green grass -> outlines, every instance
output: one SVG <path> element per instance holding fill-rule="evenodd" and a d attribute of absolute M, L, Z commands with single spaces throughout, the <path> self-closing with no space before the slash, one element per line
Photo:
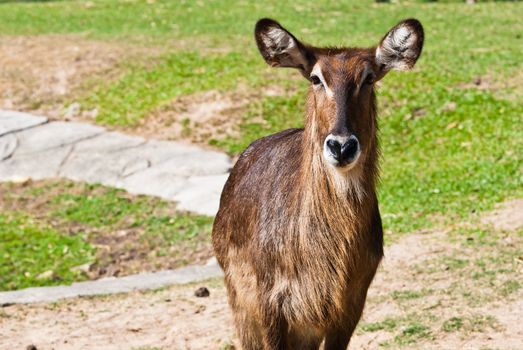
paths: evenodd
<path fill-rule="evenodd" d="M 408 290 L 394 291 L 392 294 L 392 298 L 395 300 L 402 301 L 421 298 L 432 293 L 432 290 L 428 289 L 422 289 L 424 290 L 416 291 Z"/>
<path fill-rule="evenodd" d="M 106 125 L 136 127 L 150 114 L 178 97 L 215 89 L 232 94 L 245 90 L 261 91 L 268 85 L 282 85 L 291 92 L 290 96 L 267 96 L 251 101 L 237 126 L 239 134 L 208 141 L 214 146 L 236 155 L 256 138 L 291 127 L 302 127 L 306 84 L 296 71 L 267 68 L 255 47 L 252 32 L 255 21 L 264 16 L 275 17 L 299 38 L 314 44 L 329 45 L 374 45 L 393 24 L 406 17 L 416 17 L 424 24 L 426 36 L 425 47 L 414 72 L 388 74 L 379 90 L 381 141 L 383 157 L 379 196 L 384 225 L 388 232 L 403 233 L 468 218 L 471 213 L 491 209 L 494 203 L 523 195 L 522 177 L 523 131 L 518 127 L 523 120 L 523 90 L 514 78 L 523 68 L 523 23 L 519 15 L 523 10 L 523 3 L 513 2 L 482 3 L 471 6 L 461 3 L 426 3 L 376 4 L 364 1 L 338 2 L 321 1 L 263 2 L 246 1 L 237 3 L 222 0 L 209 2 L 141 1 L 96 1 L 89 7 L 80 1 L 56 1 L 36 3 L 8 3 L 0 5 L 0 33 L 10 35 L 49 34 L 80 34 L 89 38 L 133 45 L 150 45 L 163 48 L 160 57 L 152 61 L 124 63 L 123 74 L 114 80 L 99 79 L 93 90 L 71 100 L 78 101 L 87 109 L 98 108 L 97 122 Z M 471 84 L 478 76 L 489 82 L 489 87 L 478 89 Z M 455 104 L 455 109 L 444 108 L 450 103 Z"/>
<path fill-rule="evenodd" d="M 431 334 L 428 327 L 418 322 L 413 322 L 409 324 L 402 330 L 401 334 L 395 337 L 394 341 L 400 345 L 404 345 L 413 343 L 417 341 L 422 338 L 430 338 Z"/>
<path fill-rule="evenodd" d="M 468 317 L 463 317 L 455 316 L 450 318 L 443 323 L 442 328 L 443 331 L 448 333 L 455 332 L 462 332 L 466 333 L 477 332 L 484 332 L 488 328 L 499 330 L 500 326 L 495 318 L 489 315 L 475 315 Z"/>
<path fill-rule="evenodd" d="M 206 216 L 174 213 L 167 202 L 145 196 L 131 196 L 121 190 L 94 185 L 84 184 L 82 190 L 78 193 L 61 193 L 52 198 L 51 203 L 50 217 L 61 218 L 69 223 L 82 224 L 88 227 L 99 228 L 106 230 L 116 230 L 123 227 L 143 229 L 144 235 L 161 236 L 167 244 L 173 244 L 181 240 L 193 239 L 204 230 L 209 233 L 212 219 Z"/>
<path fill-rule="evenodd" d="M 433 331 L 431 329 L 425 322 L 429 323 L 430 321 L 426 316 L 413 313 L 411 314 L 405 314 L 396 318 L 388 317 L 379 322 L 364 324 L 359 326 L 359 332 L 375 332 L 382 331 L 386 332 L 391 336 L 386 340 L 379 343 L 380 347 L 385 348 L 403 348 L 408 345 L 413 345 L 419 342 L 434 339 Z"/>
<path fill-rule="evenodd" d="M 150 69 L 144 69 L 138 65 L 131 66 L 128 73 L 119 80 L 107 86 L 100 86 L 81 103 L 87 108 L 94 107 L 100 108 L 100 112 L 97 117 L 97 122 L 110 125 L 134 125 L 148 113 L 179 96 L 213 89 L 222 91 L 233 88 L 243 77 L 247 77 L 253 62 L 245 59 L 240 53 L 232 53 L 207 57 L 195 52 L 166 54 L 157 65 Z M 254 76 L 250 83 L 255 82 Z"/>
<path fill-rule="evenodd" d="M 502 286 L 501 293 L 503 296 L 507 296 L 513 293 L 514 293 L 520 289 L 521 289 L 521 284 L 519 281 L 515 280 L 508 280 L 510 281 L 505 281 Z"/>
<path fill-rule="evenodd" d="M 203 243 L 209 240 L 212 218 L 175 211 L 175 204 L 147 196 L 131 196 L 123 191 L 96 185 L 80 184 L 64 181 L 46 181 L 23 186 L 7 183 L 0 184 L 0 211 L 0 275 L 0 290 L 11 290 L 34 286 L 65 284 L 85 279 L 89 277 L 83 270 L 74 268 L 84 264 L 93 265 L 99 270 L 115 266 L 124 274 L 138 272 L 148 268 L 171 268 L 191 262 L 193 252 Z"/>
<path fill-rule="evenodd" d="M 442 327 L 443 331 L 448 332 L 452 332 L 459 331 L 463 326 L 463 318 L 459 317 L 452 317 L 444 322 Z"/>
<path fill-rule="evenodd" d="M 382 321 L 373 323 L 362 324 L 360 327 L 364 332 L 375 332 L 381 330 L 392 331 L 396 329 L 398 324 L 398 320 L 391 318 L 387 318 Z"/>
<path fill-rule="evenodd" d="M 18 289 L 33 286 L 40 286 L 65 284 L 85 279 L 85 275 L 80 272 L 76 272 L 73 268 L 80 265 L 94 261 L 94 249 L 87 241 L 85 235 L 80 234 L 74 235 L 65 235 L 41 223 L 34 222 L 32 218 L 18 213 L 14 214 L 2 213 L 0 217 L 0 290 L 7 290 Z"/>

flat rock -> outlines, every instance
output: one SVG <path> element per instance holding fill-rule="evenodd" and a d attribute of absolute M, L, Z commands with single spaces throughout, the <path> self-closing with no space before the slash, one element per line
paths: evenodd
<path fill-rule="evenodd" d="M 150 140 L 144 146 L 140 148 L 140 154 L 144 157 L 149 159 L 156 164 L 174 157 L 191 154 L 197 153 L 203 151 L 200 147 L 172 141 L 168 141 Z"/>
<path fill-rule="evenodd" d="M 184 189 L 188 178 L 181 176 L 177 176 L 171 173 L 161 170 L 163 169 L 149 168 L 145 170 L 137 172 L 134 174 L 120 180 L 115 186 L 123 189 L 133 194 L 139 194 L 157 196 L 169 200 L 173 200 L 176 194 Z M 201 213 L 199 210 L 195 212 Z"/>
<path fill-rule="evenodd" d="M 58 121 L 49 123 L 18 131 L 14 127 L 10 127 L 11 133 L 0 137 L 0 181 L 15 181 L 25 178 L 42 179 L 52 177 L 62 177 L 77 181 L 100 184 L 122 188 L 134 194 L 154 195 L 169 200 L 177 201 L 180 209 L 206 215 L 213 215 L 217 212 L 221 191 L 232 165 L 230 158 L 225 154 L 182 143 L 166 141 L 149 140 L 116 132 L 109 132 L 101 127 L 83 123 Z M 13 116 L 3 118 L 12 122 Z"/>
<path fill-rule="evenodd" d="M 146 143 L 146 140 L 142 137 L 126 135 L 118 132 L 106 132 L 95 137 L 78 142 L 75 147 L 75 152 L 80 153 L 94 153 L 103 154 L 121 151 L 131 148 L 135 148 Z"/>
<path fill-rule="evenodd" d="M 83 181 L 91 183 L 99 183 L 110 186 L 115 186 L 118 182 L 127 172 L 143 170 L 149 167 L 149 163 L 146 159 L 142 159 L 137 152 L 137 148 L 145 143 L 145 139 L 138 137 L 134 137 L 115 132 L 107 132 L 88 139 L 77 142 L 72 152 L 61 169 L 59 175 L 76 181 Z"/>
<path fill-rule="evenodd" d="M 32 154 L 27 154 L 9 158 L 0 162 L 0 181 L 15 181 L 29 177 L 36 180 L 54 177 L 58 176 L 60 168 L 66 158 L 71 153 L 72 145 L 63 147 L 36 152 Z"/>
<path fill-rule="evenodd" d="M 50 123 L 16 133 L 19 143 L 15 156 L 20 155 L 39 152 L 64 146 L 73 144 L 82 140 L 90 138 L 102 133 L 106 130 L 101 127 L 84 123 L 70 122 L 63 122 L 59 121 Z"/>
<path fill-rule="evenodd" d="M 184 190 L 177 193 L 173 198 L 178 204 L 179 209 L 196 212 L 214 217 L 218 211 L 220 198 L 223 187 L 229 175 L 230 174 L 218 174 L 220 175 L 202 176 L 198 176 L 190 177 L 184 187 Z"/>
<path fill-rule="evenodd" d="M 0 136 L 0 161 L 2 161 L 12 156 L 18 144 L 18 140 L 15 135 L 11 134 L 7 134 L 3 136 Z"/>
<path fill-rule="evenodd" d="M 106 278 L 93 281 L 74 283 L 70 286 L 42 287 L 30 288 L 14 291 L 4 292 L 0 292 L 0 305 L 6 305 L 18 303 L 28 303 L 51 302 L 66 298 L 72 298 L 82 296 L 88 296 L 130 292 L 136 290 L 156 289 L 170 285 L 177 284 L 183 284 L 206 280 L 211 278 L 220 277 L 224 274 L 219 266 L 214 264 L 200 266 L 198 265 L 185 267 L 174 270 L 167 270 L 159 272 L 144 273 L 116 278 Z"/>
<path fill-rule="evenodd" d="M 10 133 L 30 128 L 47 122 L 47 118 L 40 116 L 36 116 L 29 114 L 20 112 L 0 110 L 0 136 Z"/>
<path fill-rule="evenodd" d="M 164 172 L 173 174 L 179 176 L 200 176 L 228 173 L 231 167 L 231 159 L 226 155 L 218 152 L 203 150 L 195 150 L 189 153 L 177 154 L 162 162 L 151 166 Z"/>

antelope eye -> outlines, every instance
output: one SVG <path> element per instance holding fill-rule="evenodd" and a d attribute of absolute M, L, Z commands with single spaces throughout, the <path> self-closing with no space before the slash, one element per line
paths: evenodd
<path fill-rule="evenodd" d="M 311 74 L 310 79 L 313 85 L 320 85 L 321 83 L 321 81 L 318 76 L 314 75 L 312 75 Z"/>

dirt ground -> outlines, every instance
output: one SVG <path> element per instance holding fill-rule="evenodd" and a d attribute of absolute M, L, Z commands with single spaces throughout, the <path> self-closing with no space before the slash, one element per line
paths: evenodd
<path fill-rule="evenodd" d="M 218 140 L 228 135 L 238 135 L 237 126 L 244 114 L 250 100 L 257 98 L 253 94 L 237 92 L 231 93 L 223 93 L 211 90 L 203 93 L 199 93 L 180 97 L 154 111 L 140 122 L 138 126 L 133 128 L 130 132 L 138 132 L 143 136 L 172 140 L 183 140 L 208 147 L 209 140 L 213 139 Z"/>
<path fill-rule="evenodd" d="M 227 137 L 237 137 L 240 133 L 238 129 L 250 106 L 265 97 L 270 96 L 290 96 L 292 92 L 291 88 L 286 89 L 278 86 L 270 85 L 256 90 L 240 84 L 233 91 L 221 92 L 213 90 L 181 96 L 149 113 L 146 118 L 142 119 L 139 124 L 128 131 L 149 137 L 171 140 L 183 140 L 204 147 L 209 147 L 209 140 L 220 141 Z"/>
<path fill-rule="evenodd" d="M 507 203 L 477 221 L 478 225 L 488 226 L 492 236 L 489 244 L 476 246 L 477 236 L 467 235 L 465 241 L 452 235 L 451 230 L 411 234 L 386 248 L 386 257 L 371 287 L 365 312 L 351 344 L 351 349 L 492 349 L 521 349 L 523 334 L 523 290 L 517 281 L 523 271 L 523 256 L 521 235 L 523 200 L 516 200 Z M 163 290 L 101 297 L 73 299 L 52 304 L 14 305 L 0 308 L 0 349 L 23 349 L 33 344 L 38 349 L 150 349 L 232 349 L 236 341 L 234 334 L 231 315 L 227 305 L 225 289 L 221 280 L 212 280 L 200 284 L 171 287 Z M 504 268 L 484 285 L 481 278 L 468 278 L 468 272 L 477 273 L 476 267 L 490 255 L 496 257 L 495 266 Z M 193 292 L 204 284 L 211 291 L 208 298 L 197 298 Z M 458 260 L 454 254 L 470 259 L 472 264 L 455 268 Z M 502 293 L 508 279 L 517 287 Z M 511 218 L 510 232 L 503 225 L 506 218 Z"/>
<path fill-rule="evenodd" d="M 73 119 L 79 117 L 74 110 L 68 111 L 63 104 L 76 95 L 81 95 L 81 90 L 88 90 L 89 82 L 101 77 L 107 80 L 118 76 L 120 70 L 118 64 L 123 61 L 132 59 L 141 55 L 154 55 L 158 50 L 112 42 L 105 42 L 88 39 L 81 35 L 41 35 L 37 36 L 0 36 L 0 104 L 0 109 L 27 111 L 43 114 L 54 119 Z M 86 119 L 95 116 L 96 111 L 86 111 L 82 117 Z"/>
<path fill-rule="evenodd" d="M 4 309 L 6 314 L 0 320 L 0 334 L 1 338 L 0 349 L 23 349 L 32 344 L 39 349 L 138 349 L 142 348 L 151 349 L 158 347 L 168 349 L 218 349 L 232 338 L 232 320 L 228 310 L 224 288 L 218 281 L 207 285 L 211 292 L 208 298 L 196 298 L 193 293 L 198 286 L 184 287 L 175 287 L 157 292 L 137 293 L 100 298 L 82 299 L 64 302 L 54 305 L 13 306 Z"/>
<path fill-rule="evenodd" d="M 468 89 L 489 90 L 498 98 L 514 101 L 519 101 L 523 92 L 523 88 L 521 84 L 523 77 L 523 71 L 516 71 L 501 80 L 497 74 L 487 74 L 483 76 L 477 76 L 470 82 L 460 85 L 461 88 Z"/>

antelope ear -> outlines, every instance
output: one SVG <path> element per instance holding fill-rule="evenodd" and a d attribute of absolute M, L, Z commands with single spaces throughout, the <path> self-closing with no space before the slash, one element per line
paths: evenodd
<path fill-rule="evenodd" d="M 258 48 L 265 61 L 272 67 L 289 67 L 299 69 L 304 76 L 308 77 L 312 68 L 314 57 L 312 53 L 289 32 L 277 22 L 271 19 L 265 18 L 258 21 L 255 28 L 255 37 Z"/>
<path fill-rule="evenodd" d="M 384 37 L 376 50 L 376 62 L 384 73 L 390 70 L 408 70 L 412 68 L 421 54 L 424 40 L 424 32 L 421 23 L 415 19 L 408 19 L 399 23 L 390 30 Z"/>

